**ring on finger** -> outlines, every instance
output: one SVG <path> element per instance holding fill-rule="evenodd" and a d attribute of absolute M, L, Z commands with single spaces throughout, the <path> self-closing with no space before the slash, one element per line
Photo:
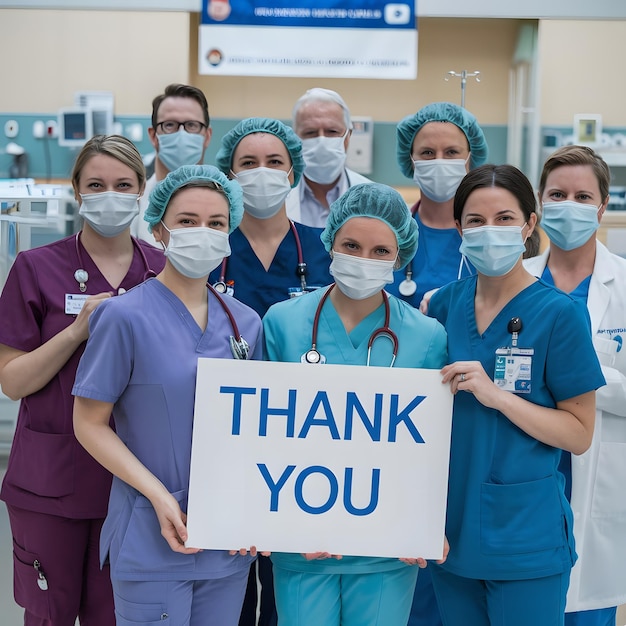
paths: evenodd
<path fill-rule="evenodd" d="M 461 373 L 460 376 L 460 382 L 464 382 L 466 379 L 466 375 L 465 373 Z"/>

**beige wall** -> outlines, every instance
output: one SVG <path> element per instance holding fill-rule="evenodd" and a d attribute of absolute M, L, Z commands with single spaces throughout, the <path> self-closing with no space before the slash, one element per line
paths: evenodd
<path fill-rule="evenodd" d="M 168 13 L 0 9 L 0 112 L 32 113 L 54 111 L 63 106 L 73 106 L 74 91 L 83 90 L 110 90 L 114 92 L 117 114 L 151 114 L 151 98 L 170 82 L 187 82 L 189 78 L 189 13 Z"/>
<path fill-rule="evenodd" d="M 204 90 L 210 102 L 213 116 L 240 118 L 255 115 L 290 119 L 292 103 L 310 86 L 323 86 L 340 92 L 350 107 L 352 114 L 373 116 L 376 121 L 396 121 L 430 102 L 444 100 L 460 103 L 461 88 L 459 79 L 444 80 L 448 71 L 479 70 L 482 76 L 482 82 L 468 81 L 466 93 L 466 106 L 476 114 L 483 123 L 506 124 L 508 100 L 508 73 L 517 38 L 520 20 L 456 19 L 425 18 L 419 21 L 418 56 L 418 78 L 412 81 L 390 80 L 299 79 L 248 77 L 212 77 L 197 75 L 197 58 L 191 58 L 191 81 Z M 197 48 L 198 15 L 193 15 L 191 26 L 192 51 Z"/>
<path fill-rule="evenodd" d="M 341 91 L 355 115 L 371 115 L 378 121 L 396 121 L 429 102 L 439 100 L 460 101 L 460 83 L 458 78 L 445 83 L 444 78 L 449 70 L 481 70 L 483 81 L 468 83 L 466 104 L 486 124 L 506 124 L 508 91 L 508 66 L 515 46 L 519 21 L 509 20 L 423 18 L 419 23 L 418 79 L 411 81 L 397 81 L 252 78 L 198 76 L 196 55 L 199 14 L 132 12 L 31 10 L 0 9 L 0 99 L 0 111 L 24 113 L 50 111 L 72 104 L 73 93 L 78 90 L 112 90 L 115 94 L 117 115 L 149 114 L 151 98 L 170 82 L 192 82 L 207 92 L 213 117 L 238 118 L 254 115 L 290 118 L 292 103 L 309 87 L 318 84 Z"/>
<path fill-rule="evenodd" d="M 542 21 L 540 25 L 539 44 L 542 77 L 541 106 L 542 125 L 572 125 L 575 113 L 602 113 L 604 126 L 626 126 L 626 80 L 624 70 L 626 59 L 626 21 Z"/>
<path fill-rule="evenodd" d="M 371 115 L 378 121 L 396 121 L 430 101 L 445 100 L 460 102 L 460 79 L 443 80 L 448 70 L 481 70 L 482 83 L 468 82 L 465 105 L 485 124 L 506 124 L 508 111 L 508 72 L 521 21 L 501 19 L 422 18 L 419 22 L 418 78 L 412 81 L 392 81 L 210 77 L 197 75 L 196 47 L 199 14 L 177 13 L 36 10 L 0 9 L 0 112 L 33 113 L 51 111 L 71 104 L 76 90 L 112 90 L 115 94 L 117 115 L 149 114 L 151 98 L 170 82 L 191 82 L 206 90 L 213 117 L 239 118 L 254 114 L 289 118 L 294 100 L 313 84 L 324 85 L 342 92 L 354 115 Z M 541 124 L 570 125 L 575 113 L 601 113 L 605 125 L 626 126 L 626 85 L 621 68 L 626 57 L 626 21 L 548 21 L 540 22 Z"/>

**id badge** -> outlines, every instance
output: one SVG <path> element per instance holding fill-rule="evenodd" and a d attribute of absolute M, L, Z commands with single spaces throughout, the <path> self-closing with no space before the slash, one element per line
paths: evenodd
<path fill-rule="evenodd" d="M 532 357 L 534 353 L 534 348 L 500 348 L 496 350 L 496 355 L 494 377 L 494 383 L 503 390 L 521 394 L 531 393 L 532 361 Z"/>
<path fill-rule="evenodd" d="M 69 315 L 78 315 L 81 311 L 83 307 L 86 300 L 89 296 L 88 294 L 65 294 L 65 313 Z"/>

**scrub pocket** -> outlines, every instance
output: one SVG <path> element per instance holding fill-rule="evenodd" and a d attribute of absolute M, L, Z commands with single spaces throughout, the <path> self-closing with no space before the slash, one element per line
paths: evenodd
<path fill-rule="evenodd" d="M 480 533 L 481 541 L 481 552 L 486 555 L 501 555 L 524 554 L 559 548 L 567 544 L 565 533 L 565 525 L 558 488 L 553 476 L 525 483 L 509 484 L 483 483 L 481 487 Z"/>
<path fill-rule="evenodd" d="M 62 497 L 74 492 L 74 458 L 75 448 L 78 444 L 73 434 L 59 434 L 38 432 L 25 427 L 21 432 L 21 436 L 15 439 L 13 444 L 11 481 L 20 488 L 38 495 L 48 497 Z"/>
<path fill-rule="evenodd" d="M 617 477 L 626 476 L 626 444 L 619 442 L 601 442 L 598 454 L 598 464 L 593 492 L 591 514 L 592 518 L 626 518 L 626 500 L 622 497 L 615 497 Z"/>
<path fill-rule="evenodd" d="M 14 591 L 15 601 L 30 613 L 42 619 L 51 620 L 52 618 L 50 610 L 50 590 L 43 590 L 39 587 L 38 580 L 39 578 L 38 573 L 33 564 L 38 559 L 37 555 L 26 551 L 13 541 L 14 573 Z"/>
<path fill-rule="evenodd" d="M 174 552 L 161 534 L 160 525 L 155 511 L 150 501 L 143 496 L 138 495 L 135 500 L 116 563 L 112 565 L 112 576 L 120 579 L 137 580 L 145 580 L 144 575 L 166 572 L 173 575 L 173 579 L 177 579 L 181 574 L 192 573 L 195 568 L 195 556 Z M 187 495 L 187 489 L 172 494 L 183 510 L 185 510 Z"/>
<path fill-rule="evenodd" d="M 165 609 L 164 605 L 160 603 L 137 603 L 126 600 L 122 598 L 116 593 L 114 599 L 115 604 L 116 626 L 166 626 L 171 623 Z"/>

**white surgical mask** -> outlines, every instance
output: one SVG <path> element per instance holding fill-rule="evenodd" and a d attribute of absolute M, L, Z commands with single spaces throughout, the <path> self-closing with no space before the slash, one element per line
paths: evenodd
<path fill-rule="evenodd" d="M 478 272 L 486 276 L 502 276 L 511 271 L 525 250 L 525 242 L 522 236 L 522 230 L 526 224 L 522 226 L 491 226 L 487 225 L 463 230 L 462 242 L 459 250 L 474 266 Z"/>
<path fill-rule="evenodd" d="M 562 249 L 568 251 L 580 247 L 590 239 L 599 227 L 598 215 L 599 207 L 590 204 L 580 203 L 573 201 L 562 201 L 560 202 L 547 202 L 543 204 L 541 226 L 553 244 Z"/>
<path fill-rule="evenodd" d="M 79 213 L 91 227 L 94 231 L 104 237 L 115 237 L 129 227 L 132 221 L 139 213 L 138 199 L 140 194 L 125 193 L 110 191 L 88 194 L 80 194 L 81 202 Z"/>
<path fill-rule="evenodd" d="M 338 179 L 345 165 L 346 155 L 344 143 L 348 131 L 341 137 L 331 137 L 319 136 L 302 141 L 302 153 L 305 163 L 305 176 L 312 181 L 321 184 L 329 184 Z"/>
<path fill-rule="evenodd" d="M 446 202 L 453 198 L 461 181 L 467 173 L 466 168 L 467 160 L 459 159 L 433 159 L 429 160 L 418 160 L 414 161 L 414 181 L 419 187 L 422 193 L 428 198 L 435 202 L 441 203 Z"/>
<path fill-rule="evenodd" d="M 159 148 L 158 153 L 159 160 L 167 167 L 169 171 L 173 171 L 184 165 L 194 165 L 199 163 L 203 156 L 205 136 L 203 133 L 189 133 L 182 129 L 175 133 L 157 135 Z"/>
<path fill-rule="evenodd" d="M 268 219 L 276 215 L 283 205 L 291 189 L 291 184 L 288 177 L 290 173 L 281 170 L 263 167 L 258 167 L 253 169 L 240 171 L 235 176 L 243 191 L 243 202 L 246 212 L 258 219 Z"/>
<path fill-rule="evenodd" d="M 329 271 L 334 278 L 335 282 L 342 293 L 353 300 L 361 300 L 372 296 L 383 289 L 385 284 L 393 283 L 394 277 L 393 273 L 396 260 L 378 260 L 358 257 L 333 251 L 333 256 Z"/>
<path fill-rule="evenodd" d="M 169 242 L 164 253 L 176 270 L 186 277 L 193 278 L 207 277 L 222 261 L 224 257 L 230 256 L 231 252 L 228 234 L 222 231 L 204 227 L 179 228 L 170 230 L 161 222 L 163 226 L 170 234 Z"/>

